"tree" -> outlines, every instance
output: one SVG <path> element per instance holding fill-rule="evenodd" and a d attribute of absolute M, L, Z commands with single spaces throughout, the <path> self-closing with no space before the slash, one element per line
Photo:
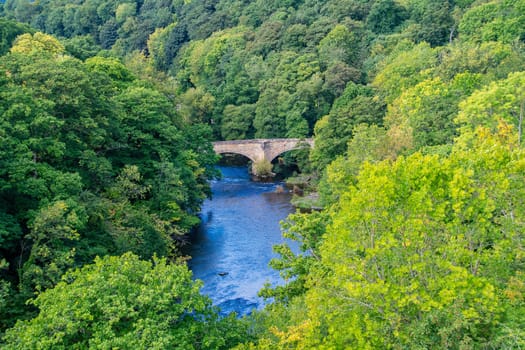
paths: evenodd
<path fill-rule="evenodd" d="M 359 40 L 356 34 L 343 25 L 337 25 L 320 41 L 318 47 L 319 55 L 324 64 L 329 65 L 334 62 L 343 62 L 352 65 L 357 64 L 356 60 L 359 54 Z"/>
<path fill-rule="evenodd" d="M 378 88 L 383 94 L 386 102 L 391 102 L 401 94 L 404 89 L 415 85 L 428 77 L 430 71 L 437 63 L 436 50 L 432 49 L 427 43 L 421 43 L 409 49 L 393 52 L 388 56 L 379 65 L 380 72 L 373 78 L 372 85 Z"/>
<path fill-rule="evenodd" d="M 306 47 L 308 43 L 307 43 L 305 39 L 305 35 L 307 31 L 307 26 L 303 24 L 294 24 L 286 28 L 282 36 L 282 47 L 285 49 L 300 49 Z"/>
<path fill-rule="evenodd" d="M 279 112 L 278 105 L 276 109 L 276 101 L 279 102 L 279 92 L 272 88 L 267 88 L 262 92 L 256 105 L 256 109 L 254 121 L 253 123 L 256 131 L 255 136 L 258 138 L 277 138 L 285 136 L 285 120 L 281 116 Z"/>
<path fill-rule="evenodd" d="M 61 54 L 65 52 L 65 48 L 58 40 L 51 36 L 40 32 L 38 32 L 33 35 L 29 33 L 23 34 L 18 37 L 13 44 L 10 52 L 17 53 L 22 53 L 29 54 L 43 52 L 54 55 Z"/>
<path fill-rule="evenodd" d="M 30 233 L 27 238 L 33 241 L 29 257 L 20 271 L 21 277 L 21 290 L 29 295 L 35 290 L 40 292 L 55 285 L 66 270 L 74 266 L 74 260 L 75 250 L 73 242 L 79 240 L 80 236 L 78 230 L 84 228 L 87 222 L 87 217 L 82 206 L 70 199 L 66 201 L 57 201 L 48 206 L 43 208 L 38 212 L 30 225 Z"/>
<path fill-rule="evenodd" d="M 275 70 L 275 74 L 259 84 L 261 91 L 256 106 L 256 113 L 254 121 L 254 126 L 256 130 L 256 137 L 304 137 L 308 135 L 319 116 L 326 111 L 328 107 L 321 93 L 323 81 L 320 72 L 319 62 L 315 55 L 309 54 L 300 55 L 291 51 L 286 51 L 279 54 L 273 55 L 269 63 Z"/>
<path fill-rule="evenodd" d="M 70 39 L 63 40 L 66 52 L 72 56 L 84 61 L 86 59 L 97 55 L 97 54 L 102 48 L 96 44 L 92 36 L 86 35 L 82 36 L 76 36 Z"/>
<path fill-rule="evenodd" d="M 503 122 L 513 127 L 517 137 L 518 145 L 522 142 L 523 125 L 525 113 L 525 72 L 516 72 L 509 75 L 507 79 L 494 82 L 475 92 L 468 98 L 460 104 L 460 112 L 457 117 L 456 121 L 460 124 L 461 129 L 461 133 L 467 137 L 481 125 L 495 131 Z"/>
<path fill-rule="evenodd" d="M 361 123 L 381 125 L 385 107 L 383 103 L 376 97 L 373 96 L 373 89 L 349 82 L 343 94 L 335 101 L 329 114 L 318 121 L 315 127 L 315 137 L 316 145 L 311 154 L 311 160 L 317 169 L 322 169 L 339 155 L 343 155 L 347 148 L 347 143 L 351 138 L 354 127 Z"/>
<path fill-rule="evenodd" d="M 446 49 L 440 52 L 441 58 L 441 63 L 436 69 L 436 73 L 445 80 L 452 80 L 457 74 L 466 73 L 472 73 L 483 74 L 485 82 L 506 78 L 510 72 L 521 70 L 522 54 L 517 47 L 499 42 L 486 42 L 479 44 L 471 42 L 457 42 L 446 47 Z"/>
<path fill-rule="evenodd" d="M 176 244 L 181 234 L 188 232 L 198 221 L 196 215 L 204 198 L 210 195 L 208 180 L 215 175 L 212 165 L 217 160 L 209 140 L 211 136 L 210 129 L 200 125 L 189 125 L 177 114 L 172 100 L 154 88 L 151 83 L 137 79 L 118 59 L 92 57 L 83 62 L 56 50 L 56 45 L 43 45 L 38 52 L 31 47 L 34 37 L 25 37 L 17 47 L 25 49 L 0 57 L 0 68 L 7 73 L 0 77 L 0 269 L 0 308 L 4 302 L 10 307 L 0 309 L 2 331 L 17 318 L 28 318 L 34 309 L 25 303 L 33 294 L 53 287 L 67 269 L 91 262 L 95 256 L 132 251 L 142 257 L 178 255 Z M 53 37 L 35 37 L 45 43 L 59 43 Z"/>
<path fill-rule="evenodd" d="M 97 56 L 86 59 L 85 64 L 88 69 L 93 72 L 103 72 L 106 76 L 110 77 L 116 86 L 121 87 L 126 87 L 131 82 L 136 79 L 135 78 L 128 68 L 117 59 L 113 58 L 108 58 Z"/>
<path fill-rule="evenodd" d="M 67 273 L 57 286 L 38 295 L 33 303 L 39 310 L 38 315 L 31 320 L 18 322 L 15 327 L 7 331 L 5 338 L 5 349 L 32 348 L 113 348 L 118 347 L 144 349 L 228 349 L 239 341 L 243 331 L 240 322 L 233 317 L 220 319 L 208 298 L 199 294 L 200 283 L 191 280 L 191 272 L 183 264 L 170 264 L 164 259 L 156 258 L 152 261 L 141 261 L 134 255 L 128 253 L 120 257 L 95 258 L 95 263 Z"/>
<path fill-rule="evenodd" d="M 0 21 L 0 55 L 3 55 L 8 52 L 16 38 L 18 36 L 25 33 L 32 33 L 33 31 L 30 27 L 13 21 L 1 18 Z"/>
<path fill-rule="evenodd" d="M 494 133 L 479 127 L 472 145 L 455 147 L 450 157 L 414 154 L 407 158 L 401 157 L 394 162 L 364 163 L 357 176 L 355 183 L 343 189 L 337 203 L 329 208 L 330 220 L 319 247 L 320 263 L 315 265 L 307 283 L 308 290 L 304 302 L 309 311 L 293 323 L 272 329 L 278 343 L 297 348 L 406 348 L 517 347 L 525 342 L 521 330 L 523 320 L 517 322 L 515 306 L 522 307 L 523 277 L 520 271 L 523 246 L 510 243 L 523 238 L 523 223 L 516 219 L 525 209 L 525 203 L 519 198 L 525 190 L 523 175 L 522 149 L 514 148 L 512 134 L 503 126 Z"/>
<path fill-rule="evenodd" d="M 370 10 L 372 3 L 368 1 L 356 0 L 332 0 L 327 2 L 321 5 L 323 6 L 322 11 L 326 11 L 327 15 L 333 18 L 337 18 L 339 20 L 346 18 L 350 18 L 355 19 L 361 21 L 365 20 Z M 306 6 L 313 6 L 310 4 L 306 4 Z"/>
<path fill-rule="evenodd" d="M 118 38 L 118 27 L 117 23 L 113 20 L 108 20 L 110 21 L 105 22 L 103 26 L 100 29 L 99 34 L 97 39 L 103 49 L 110 49 L 114 45 Z"/>
<path fill-rule="evenodd" d="M 505 43 L 511 43 L 517 40 L 521 41 L 525 40 L 525 14 L 524 16 L 525 2 L 522 0 L 515 1 L 495 0 L 475 5 L 468 9 L 462 17 L 459 27 L 459 34 L 461 39 L 467 41 L 476 42 L 497 41 Z"/>
<path fill-rule="evenodd" d="M 390 33 L 406 19 L 406 10 L 401 6 L 392 0 L 382 0 L 374 2 L 366 19 L 366 26 L 375 33 L 382 34 L 386 34 Z"/>
<path fill-rule="evenodd" d="M 424 147 L 451 144 L 456 134 L 456 126 L 453 121 L 459 109 L 458 105 L 460 101 L 471 93 L 479 83 L 480 76 L 466 73 L 457 75 L 454 80 L 449 84 L 444 83 L 440 78 L 428 79 L 406 90 L 391 104 L 385 117 L 385 124 L 392 128 L 406 128 L 409 133 L 413 149 L 420 149 Z"/>
<path fill-rule="evenodd" d="M 282 21 L 275 20 L 277 21 L 266 21 L 260 26 L 255 34 L 255 37 L 248 47 L 248 49 L 256 54 L 262 55 L 263 57 L 268 55 L 277 48 L 283 27 Z"/>
<path fill-rule="evenodd" d="M 387 131 L 383 128 L 376 125 L 370 125 L 362 123 L 355 126 L 352 132 L 352 138 L 348 141 L 346 153 L 340 155 L 327 166 L 318 186 L 321 201 L 324 205 L 329 206 L 337 205 L 341 197 L 356 180 L 356 177 L 364 162 L 374 163 L 382 160 L 387 159 L 391 156 L 387 135 Z"/>
<path fill-rule="evenodd" d="M 213 117 L 213 111 L 215 104 L 215 97 L 202 88 L 198 87 L 196 88 L 191 88 L 181 95 L 178 98 L 181 102 L 179 111 L 183 118 L 189 122 L 211 124 Z"/>
<path fill-rule="evenodd" d="M 153 33 L 150 36 L 148 40 L 148 50 L 154 65 L 158 70 L 168 71 L 181 46 L 189 40 L 188 34 L 185 27 L 174 23 L 162 29 L 158 29 Z"/>
<path fill-rule="evenodd" d="M 320 262 L 319 249 L 323 235 L 330 220 L 326 212 L 315 212 L 311 214 L 305 214 L 297 213 L 290 216 L 281 224 L 284 237 L 299 243 L 300 253 L 295 254 L 287 243 L 276 245 L 272 248 L 280 257 L 274 258 L 269 262 L 271 267 L 279 271 L 281 276 L 286 283 L 285 285 L 273 287 L 267 285 L 258 293 L 266 298 L 275 298 L 279 303 L 286 304 L 290 303 L 296 298 L 303 295 L 308 289 L 307 286 L 310 273 L 314 271 L 314 266 Z"/>
<path fill-rule="evenodd" d="M 354 67 L 352 67 L 343 62 L 335 62 L 328 67 L 324 73 L 324 81 L 323 90 L 332 95 L 331 101 L 342 94 L 348 82 L 352 82 L 357 84 L 362 82 L 362 74 L 360 70 Z"/>
<path fill-rule="evenodd" d="M 453 38 L 453 29 L 455 25 L 452 15 L 452 10 L 455 3 L 448 0 L 439 2 L 424 0 L 412 0 L 409 5 L 410 19 L 415 23 L 406 30 L 408 31 L 415 42 L 420 42 L 424 41 L 435 47 L 443 44 L 449 41 Z"/>
<path fill-rule="evenodd" d="M 255 105 L 249 104 L 244 104 L 240 106 L 228 105 L 224 108 L 221 124 L 221 135 L 224 140 L 233 140 L 253 138 L 253 120 L 255 113 Z"/>
<path fill-rule="evenodd" d="M 137 5 L 138 4 L 134 3 L 125 2 L 118 5 L 115 11 L 115 20 L 119 23 L 123 23 L 128 17 L 135 16 L 137 11 Z"/>

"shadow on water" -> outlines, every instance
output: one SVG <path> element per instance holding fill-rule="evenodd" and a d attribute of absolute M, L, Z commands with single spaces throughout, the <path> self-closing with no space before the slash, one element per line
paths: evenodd
<path fill-rule="evenodd" d="M 272 246 L 283 242 L 279 224 L 293 209 L 290 203 L 291 195 L 287 193 L 275 193 L 280 183 L 263 183 L 251 182 L 246 167 L 219 167 L 223 175 L 222 179 L 211 181 L 213 199 L 203 202 L 201 214 L 202 225 L 192 234 L 186 253 L 193 258 L 188 262 L 195 278 L 203 281 L 204 285 L 201 291 L 210 296 L 215 305 L 219 306 L 224 314 L 234 311 L 241 315 L 262 307 L 264 301 L 256 295 L 266 281 L 274 285 L 282 283 L 279 274 L 268 266 L 269 261 L 277 255 L 272 252 Z"/>

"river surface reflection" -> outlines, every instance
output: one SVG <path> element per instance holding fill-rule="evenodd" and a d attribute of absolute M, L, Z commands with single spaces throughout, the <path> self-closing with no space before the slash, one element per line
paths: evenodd
<path fill-rule="evenodd" d="M 191 243 L 186 253 L 192 257 L 188 264 L 196 278 L 205 282 L 201 292 L 210 296 L 214 304 L 219 306 L 224 314 L 234 311 L 241 315 L 247 314 L 255 308 L 262 308 L 263 300 L 256 295 L 267 281 L 275 285 L 282 282 L 278 273 L 268 266 L 269 261 L 276 256 L 272 250 L 272 246 L 284 242 L 280 230 L 279 222 L 294 210 L 290 203 L 291 196 L 287 193 L 276 193 L 278 183 L 260 183 L 251 181 L 246 167 L 219 167 L 223 175 L 222 179 L 211 182 L 213 198 L 203 203 L 201 214 L 202 223 L 199 228 L 191 237 Z"/>

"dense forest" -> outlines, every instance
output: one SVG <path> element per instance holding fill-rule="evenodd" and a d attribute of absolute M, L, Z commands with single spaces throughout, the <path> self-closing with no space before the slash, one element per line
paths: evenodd
<path fill-rule="evenodd" d="M 137 0 L 7 0 L 0 5 L 0 343 L 6 349 L 126 348 L 155 349 L 518 349 L 525 347 L 525 153 L 523 135 L 525 108 L 525 0 Z M 179 249 L 189 231 L 197 224 L 201 202 L 210 194 L 208 181 L 217 176 L 211 140 L 314 136 L 314 149 L 290 152 L 283 159 L 308 174 L 310 190 L 318 192 L 320 211 L 292 214 L 283 224 L 283 235 L 299 242 L 302 251 L 295 255 L 287 244 L 274 247 L 280 258 L 271 262 L 287 282 L 282 287 L 265 287 L 259 294 L 274 301 L 264 310 L 243 318 L 223 317 L 199 291 L 200 283 L 192 280 Z"/>

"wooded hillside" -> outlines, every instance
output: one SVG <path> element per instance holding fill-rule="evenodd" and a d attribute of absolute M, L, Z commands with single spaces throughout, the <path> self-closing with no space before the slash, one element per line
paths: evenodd
<path fill-rule="evenodd" d="M 0 293 L 1 330 L 12 327 L 3 341 L 13 348 L 111 346 L 104 342 L 110 333 L 123 335 L 155 316 L 143 314 L 129 323 L 120 316 L 109 334 L 94 331 L 100 315 L 78 308 L 96 321 L 79 328 L 93 336 L 77 342 L 78 332 L 60 324 L 43 334 L 41 328 L 54 299 L 74 292 L 106 263 L 112 266 L 119 262 L 93 258 L 132 252 L 146 261 L 156 255 L 176 259 L 179 236 L 195 225 L 200 203 L 208 193 L 207 180 L 214 176 L 211 140 L 314 136 L 315 148 L 309 153 L 300 150 L 284 158 L 310 174 L 323 211 L 293 215 L 283 226 L 284 234 L 300 242 L 302 253 L 295 255 L 285 244 L 275 249 L 282 256 L 271 263 L 287 279 L 287 285 L 261 291 L 262 295 L 275 298 L 275 304 L 245 320 L 213 318 L 213 308 L 196 307 L 168 325 L 173 332 L 161 333 L 165 342 L 154 343 L 148 335 L 138 347 L 175 348 L 184 322 L 210 322 L 221 330 L 205 341 L 197 323 L 198 343 L 185 343 L 189 348 L 288 349 L 517 349 L 525 346 L 525 260 L 524 248 L 525 172 L 523 122 L 525 111 L 525 0 L 288 0 L 284 1 L 208 0 L 75 0 L 7 0 L 1 5 L 0 34 L 0 250 L 3 266 Z M 138 272 L 152 268 L 125 255 Z M 174 273 L 186 278 L 183 269 Z"/>

